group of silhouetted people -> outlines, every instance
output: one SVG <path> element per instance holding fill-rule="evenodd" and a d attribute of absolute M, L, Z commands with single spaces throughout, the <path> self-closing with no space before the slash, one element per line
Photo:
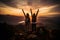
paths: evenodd
<path fill-rule="evenodd" d="M 29 13 L 24 14 L 26 13 L 24 11 L 22 8 L 22 11 L 25 17 L 25 23 L 29 23 L 28 24 L 30 23 L 30 17 Z M 37 13 L 32 13 L 32 9 L 30 9 L 31 14 L 32 18 L 32 22 L 36 22 L 36 18 L 38 14 L 39 10 L 38 8 Z"/>
<path fill-rule="evenodd" d="M 35 30 L 36 30 L 36 21 L 39 10 L 39 8 L 36 13 L 32 13 L 32 9 L 30 9 L 32 20 L 32 31 Z M 26 15 L 23 9 L 22 10 L 22 11 L 25 17 L 25 22 L 26 26 L 29 27 L 30 21 L 30 17 L 29 13 L 26 13 Z M 28 28 L 26 28 L 28 29 L 30 28 Z"/>

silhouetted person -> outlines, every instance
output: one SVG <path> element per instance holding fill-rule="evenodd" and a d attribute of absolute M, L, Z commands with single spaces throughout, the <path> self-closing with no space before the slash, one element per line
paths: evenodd
<path fill-rule="evenodd" d="M 33 15 L 32 13 L 32 9 L 30 9 L 32 18 L 32 22 L 36 22 L 37 17 L 39 10 L 38 8 L 36 15 L 35 12 Z"/>
<path fill-rule="evenodd" d="M 30 20 L 29 13 L 25 14 L 24 10 L 22 8 L 23 13 L 25 17 L 25 24 L 27 27 L 27 29 L 29 29 L 28 26 L 29 28 Z"/>
<path fill-rule="evenodd" d="M 32 31 L 36 31 L 36 21 L 39 10 L 38 8 L 36 15 L 35 12 L 33 15 L 32 13 L 32 9 L 30 9 L 32 18 Z"/>

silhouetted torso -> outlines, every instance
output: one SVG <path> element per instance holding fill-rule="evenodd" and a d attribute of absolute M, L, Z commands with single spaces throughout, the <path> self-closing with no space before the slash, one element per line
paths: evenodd
<path fill-rule="evenodd" d="M 29 13 L 26 13 L 26 15 L 23 9 L 22 10 L 22 11 L 25 17 L 25 24 L 29 24 L 30 22 L 30 20 Z"/>
<path fill-rule="evenodd" d="M 28 12 L 25 16 L 25 22 L 26 24 L 30 24 L 30 18 Z"/>
<path fill-rule="evenodd" d="M 32 22 L 36 22 L 36 15 L 34 13 L 32 16 Z"/>
<path fill-rule="evenodd" d="M 25 23 L 30 23 L 30 19 L 29 16 L 26 16 L 25 19 Z"/>

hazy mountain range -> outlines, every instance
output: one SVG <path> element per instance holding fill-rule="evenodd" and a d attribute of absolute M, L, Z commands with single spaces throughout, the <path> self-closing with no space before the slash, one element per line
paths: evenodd
<path fill-rule="evenodd" d="M 53 16 L 47 16 L 43 17 L 43 16 L 37 18 L 37 22 L 39 26 L 42 25 L 42 26 L 46 26 L 50 28 L 56 28 L 54 29 L 59 28 L 60 30 L 60 15 L 57 15 Z M 2 23 L 6 22 L 7 24 L 14 25 L 18 25 L 18 22 L 24 21 L 24 17 L 22 16 L 18 16 L 6 15 L 0 15 L 0 23 Z"/>
<path fill-rule="evenodd" d="M 6 22 L 6 23 L 14 25 L 17 25 L 17 23 L 24 20 L 24 17 L 22 16 L 18 16 L 6 15 L 0 15 L 0 23 Z"/>

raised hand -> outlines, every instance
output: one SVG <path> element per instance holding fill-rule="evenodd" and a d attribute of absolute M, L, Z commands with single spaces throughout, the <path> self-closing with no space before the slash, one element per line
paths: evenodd
<path fill-rule="evenodd" d="M 22 10 L 22 11 L 25 17 L 25 13 L 23 9 Z"/>
<path fill-rule="evenodd" d="M 38 15 L 39 9 L 38 9 L 36 13 L 36 17 Z"/>

